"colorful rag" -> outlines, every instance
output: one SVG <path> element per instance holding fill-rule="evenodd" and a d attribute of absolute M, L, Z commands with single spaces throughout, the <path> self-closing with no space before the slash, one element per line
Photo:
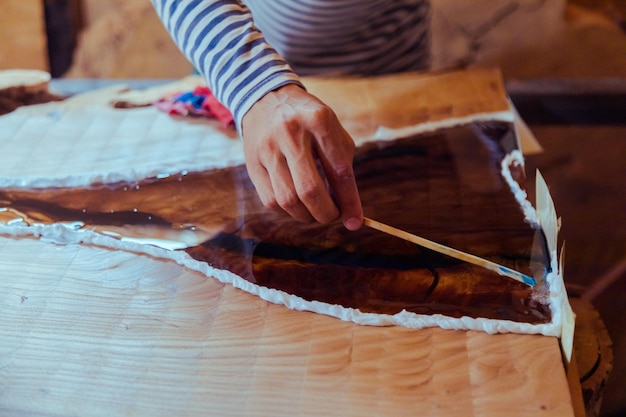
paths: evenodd
<path fill-rule="evenodd" d="M 166 95 L 152 104 L 159 109 L 171 115 L 190 116 L 200 116 L 212 118 L 219 120 L 225 129 L 234 125 L 234 120 L 230 111 L 217 100 L 208 87 L 204 86 L 198 86 L 191 91 Z"/>

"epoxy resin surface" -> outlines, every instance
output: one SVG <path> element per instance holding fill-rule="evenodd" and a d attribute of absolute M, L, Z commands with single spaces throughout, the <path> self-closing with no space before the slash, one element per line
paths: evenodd
<path fill-rule="evenodd" d="M 130 183 L 96 185 L 86 188 L 0 189 L 0 221 L 9 222 L 18 217 L 29 223 L 76 222 L 82 226 L 125 239 L 140 239 L 186 252 L 192 257 L 220 269 L 226 269 L 260 286 L 278 289 L 302 298 L 359 309 L 363 312 L 394 314 L 405 310 L 421 314 L 441 314 L 452 317 L 481 317 L 529 323 L 549 323 L 551 316 L 547 300 L 542 302 L 545 285 L 541 279 L 548 266 L 543 235 L 526 222 L 521 208 L 501 174 L 501 160 L 515 143 L 509 123 L 492 122 L 457 127 L 388 142 L 372 143 L 359 148 L 355 160 L 355 172 L 366 216 L 457 249 L 500 263 L 540 279 L 540 284 L 533 288 L 481 268 L 436 253 L 366 227 L 350 233 L 339 222 L 328 225 L 299 223 L 282 214 L 263 209 L 243 165 L 197 173 L 177 173 Z M 510 170 L 516 182 L 523 182 L 523 168 L 511 165 Z"/>

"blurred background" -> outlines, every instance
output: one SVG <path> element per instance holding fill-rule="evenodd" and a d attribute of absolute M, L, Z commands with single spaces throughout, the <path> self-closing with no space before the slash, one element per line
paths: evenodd
<path fill-rule="evenodd" d="M 557 77 L 624 77 L 626 65 L 624 30 L 626 26 L 626 0 L 475 0 L 469 3 L 450 0 L 431 0 L 433 11 L 432 22 L 433 70 L 446 69 L 471 65 L 500 65 L 506 78 Z M 189 74 L 193 70 L 173 44 L 147 0 L 3 0 L 0 4 L 0 34 L 4 35 L 0 44 L 0 68 L 33 68 L 47 70 L 55 77 L 94 78 L 175 78 Z"/>
<path fill-rule="evenodd" d="M 432 0 L 432 70 L 447 70 L 479 65 L 492 65 L 501 67 L 509 94 L 545 149 L 544 153 L 527 157 L 527 173 L 539 167 L 550 185 L 559 215 L 563 217 L 562 235 L 568 241 L 564 276 L 572 292 L 594 304 L 613 341 L 613 370 L 604 390 L 600 415 L 604 417 L 626 416 L 626 256 L 626 144 L 626 0 Z M 28 68 L 48 71 L 57 79 L 173 79 L 192 74 L 194 69 L 178 50 L 161 24 L 148 0 L 0 0 L 0 69 Z"/>

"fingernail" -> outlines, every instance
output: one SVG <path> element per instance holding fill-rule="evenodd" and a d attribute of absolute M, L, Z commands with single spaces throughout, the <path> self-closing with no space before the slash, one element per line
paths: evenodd
<path fill-rule="evenodd" d="M 355 217 L 351 217 L 344 222 L 345 227 L 349 230 L 354 231 L 359 229 L 362 223 L 362 222 L 359 218 Z"/>

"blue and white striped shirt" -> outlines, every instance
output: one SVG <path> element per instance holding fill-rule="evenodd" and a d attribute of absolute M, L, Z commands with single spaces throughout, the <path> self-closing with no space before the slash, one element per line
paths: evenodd
<path fill-rule="evenodd" d="M 216 96 L 234 114 L 236 126 L 240 127 L 243 116 L 253 104 L 268 92 L 289 83 L 300 84 L 298 75 L 343 74 L 372 75 L 426 69 L 429 56 L 429 0 L 164 0 L 152 0 L 155 9 L 177 45 L 203 76 Z"/>

